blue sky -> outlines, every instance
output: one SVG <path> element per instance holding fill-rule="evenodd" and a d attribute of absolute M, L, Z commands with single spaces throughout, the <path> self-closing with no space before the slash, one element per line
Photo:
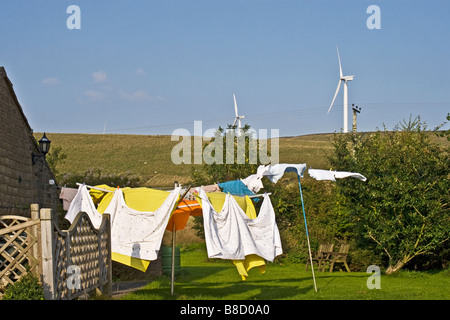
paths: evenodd
<path fill-rule="evenodd" d="M 243 122 L 255 129 L 280 129 L 280 137 L 340 131 L 342 127 L 342 91 L 338 96 L 331 112 L 327 113 L 339 79 L 339 72 L 336 45 L 339 49 L 344 75 L 355 75 L 355 79 L 349 83 L 349 104 L 358 105 L 362 110 L 358 117 L 358 131 L 373 131 L 386 125 L 389 129 L 402 120 L 419 115 L 432 128 L 442 123 L 450 109 L 450 1 L 336 1 L 242 0 L 100 1 L 45 1 L 1 0 L 0 5 L 0 65 L 4 66 L 32 128 L 41 132 L 147 134 L 170 134 L 179 127 L 193 132 L 194 119 L 203 121 L 203 129 L 225 127 L 234 121 L 233 93 L 236 94 L 239 113 L 247 116 Z M 368 30 L 365 21 L 372 15 L 365 12 L 372 3 L 380 7 L 381 29 Z M 71 14 L 66 13 L 67 6 L 78 5 L 81 11 L 81 29 L 68 30 L 66 23 Z M 351 107 L 348 120 L 351 128 Z"/>

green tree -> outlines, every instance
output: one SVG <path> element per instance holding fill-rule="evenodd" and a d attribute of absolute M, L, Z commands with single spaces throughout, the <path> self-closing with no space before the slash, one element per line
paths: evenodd
<path fill-rule="evenodd" d="M 389 260 L 387 274 L 398 271 L 415 257 L 431 253 L 444 244 L 448 244 L 450 228 L 449 199 L 449 150 L 433 142 L 431 138 L 433 134 L 425 129 L 419 118 L 405 123 L 391 131 L 378 132 L 370 134 L 336 134 L 334 141 L 334 153 L 329 159 L 333 166 L 342 170 L 362 173 L 369 179 L 363 183 L 355 179 L 343 179 L 336 182 L 344 204 L 353 217 L 355 234 L 361 234 L 384 251 Z"/>
<path fill-rule="evenodd" d="M 203 150 L 203 154 L 207 154 L 219 161 L 214 161 L 211 163 L 204 163 L 200 169 L 193 169 L 191 172 L 191 178 L 193 185 L 204 185 L 244 178 L 255 173 L 258 167 L 261 163 L 258 157 L 252 158 L 252 150 L 258 149 L 258 143 L 249 130 L 251 126 L 247 125 L 241 129 L 241 136 L 236 135 L 236 130 L 233 126 L 229 125 L 227 131 L 219 127 L 216 132 L 210 143 L 204 146 Z M 243 161 L 237 161 L 240 153 Z M 239 146 L 244 147 L 243 152 L 239 151 Z M 229 149 L 226 145 L 231 143 L 233 144 Z M 227 149 L 233 153 L 227 155 Z M 231 159 L 233 161 L 226 161 Z M 221 153 L 220 155 L 215 153 Z"/>
<path fill-rule="evenodd" d="M 215 135 L 208 144 L 203 147 L 203 155 L 207 155 L 216 160 L 209 163 L 204 163 L 200 168 L 192 169 L 191 174 L 191 186 L 198 186 L 243 179 L 257 172 L 257 168 L 262 164 L 258 156 L 255 157 L 255 150 L 259 150 L 259 142 L 252 134 L 249 125 L 245 125 L 240 131 L 238 136 L 236 126 L 229 125 L 226 130 L 220 127 L 216 130 Z M 199 217 L 194 217 L 194 227 L 198 236 L 203 237 L 203 219 Z M 263 192 L 272 192 L 273 188 L 266 188 L 266 184 Z M 261 202 L 256 202 L 255 205 L 257 209 Z M 263 183 L 268 179 L 264 178 Z"/>
<path fill-rule="evenodd" d="M 67 155 L 63 152 L 62 147 L 58 146 L 52 146 L 52 148 L 50 148 L 50 151 L 46 157 L 46 160 L 48 164 L 54 175 L 58 181 L 61 177 L 59 172 L 58 167 L 59 166 L 63 164 L 67 157 Z"/>

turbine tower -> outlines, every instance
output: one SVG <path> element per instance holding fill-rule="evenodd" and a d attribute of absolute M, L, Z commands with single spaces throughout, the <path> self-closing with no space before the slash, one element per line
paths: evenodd
<path fill-rule="evenodd" d="M 233 94 L 234 101 L 235 113 L 235 119 L 233 124 L 233 128 L 236 124 L 237 121 L 238 123 L 239 133 L 241 129 L 241 119 L 244 119 L 245 117 L 244 115 L 240 115 L 238 114 L 238 110 L 236 100 L 235 94 Z"/>
<path fill-rule="evenodd" d="M 343 76 L 343 75 L 340 58 L 338 49 L 336 46 L 337 50 L 337 54 L 338 56 L 339 66 L 340 76 L 337 88 L 333 99 L 329 108 L 328 113 L 329 113 L 332 107 L 340 88 L 341 82 L 344 82 L 343 103 L 343 130 L 344 134 L 349 132 L 348 127 L 348 81 L 352 81 L 354 79 L 354 75 L 347 76 Z"/>

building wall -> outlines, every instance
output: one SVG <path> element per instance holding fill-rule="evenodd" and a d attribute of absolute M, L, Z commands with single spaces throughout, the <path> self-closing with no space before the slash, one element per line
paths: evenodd
<path fill-rule="evenodd" d="M 43 158 L 36 158 L 34 166 L 32 163 L 32 152 L 39 153 L 38 144 L 32 135 L 32 131 L 14 92 L 10 80 L 9 80 L 3 67 L 0 67 L 0 184 L 0 215 L 12 214 L 30 216 L 30 203 L 37 203 L 42 207 L 51 208 L 55 210 L 59 200 L 58 197 L 59 193 L 56 184 L 51 185 L 49 181 L 54 179 L 52 172 Z"/>

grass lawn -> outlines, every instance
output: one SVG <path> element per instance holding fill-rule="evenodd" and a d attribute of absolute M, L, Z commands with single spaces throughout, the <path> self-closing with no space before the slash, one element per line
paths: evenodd
<path fill-rule="evenodd" d="M 381 275 L 381 289 L 368 289 L 366 283 L 370 274 L 363 272 L 315 272 L 318 291 L 314 292 L 314 287 L 311 270 L 305 271 L 305 265 L 286 263 L 282 264 L 268 263 L 265 274 L 260 274 L 257 268 L 250 270 L 248 279 L 243 281 L 232 263 L 228 261 L 221 261 L 207 262 L 206 247 L 197 247 L 193 249 L 186 249 L 181 251 L 181 261 L 182 273 L 176 278 L 173 297 L 170 293 L 170 277 L 163 276 L 150 283 L 142 289 L 122 297 L 127 300 L 293 300 L 450 300 L 450 270 L 445 270 L 438 272 L 417 272 L 401 271 L 397 274 L 391 275 Z"/>

